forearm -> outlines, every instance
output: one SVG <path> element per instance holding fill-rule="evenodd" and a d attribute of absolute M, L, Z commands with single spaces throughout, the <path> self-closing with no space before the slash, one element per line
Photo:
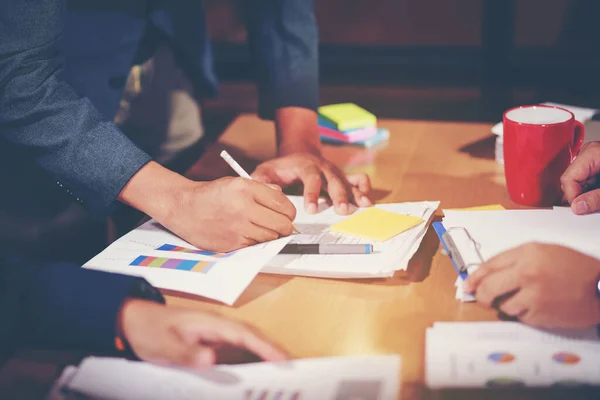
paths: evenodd
<path fill-rule="evenodd" d="M 313 1 L 299 0 L 253 0 L 245 2 L 245 11 L 251 60 L 254 68 L 259 94 L 259 116 L 274 120 L 276 111 L 285 108 L 301 108 L 316 111 L 318 104 L 318 32 L 313 7 Z"/>
<path fill-rule="evenodd" d="M 194 182 L 176 173 L 171 171 L 155 162 L 151 161 L 138 171 L 125 186 L 118 196 L 118 200 L 125 204 L 129 205 L 162 222 L 169 218 L 170 213 L 177 209 L 177 205 L 180 200 L 178 195 L 186 189 L 194 185 Z"/>
<path fill-rule="evenodd" d="M 313 110 L 297 107 L 285 107 L 277 110 L 275 118 L 278 149 L 278 155 L 283 156 L 300 152 L 307 152 L 317 155 L 321 155 L 321 144 L 318 130 L 317 113 Z"/>

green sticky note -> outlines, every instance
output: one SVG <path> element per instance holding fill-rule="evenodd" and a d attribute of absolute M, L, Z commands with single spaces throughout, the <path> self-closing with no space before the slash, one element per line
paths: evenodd
<path fill-rule="evenodd" d="M 340 104 L 337 104 L 322 106 L 318 109 L 320 116 L 328 121 L 335 126 L 337 130 L 344 131 L 361 128 L 369 126 L 375 126 L 377 123 L 377 119 L 375 115 L 353 103 L 344 103 Z"/>

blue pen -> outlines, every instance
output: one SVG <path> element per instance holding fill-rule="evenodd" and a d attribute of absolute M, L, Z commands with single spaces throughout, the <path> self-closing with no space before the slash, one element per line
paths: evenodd
<path fill-rule="evenodd" d="M 441 222 L 432 222 L 432 226 L 438 236 L 443 247 L 445 251 L 449 256 L 454 268 L 459 276 L 463 281 L 468 278 L 468 273 L 460 271 L 460 266 L 457 265 L 452 255 L 452 251 L 448 247 L 444 239 L 444 235 L 446 234 L 446 230 Z"/>

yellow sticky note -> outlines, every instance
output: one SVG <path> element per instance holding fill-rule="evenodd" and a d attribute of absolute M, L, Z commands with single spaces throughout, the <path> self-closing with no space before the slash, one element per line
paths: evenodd
<path fill-rule="evenodd" d="M 501 205 L 497 204 L 492 204 L 494 205 L 488 205 L 471 207 L 465 208 L 455 209 L 453 210 L 468 211 L 493 211 L 506 210 L 504 209 L 506 208 Z"/>
<path fill-rule="evenodd" d="M 355 104 L 351 103 L 342 103 L 322 106 L 318 109 L 320 116 L 323 117 L 334 125 L 338 130 L 343 131 L 361 128 L 368 126 L 375 126 L 377 122 L 377 119 L 375 115 Z"/>
<path fill-rule="evenodd" d="M 330 227 L 331 232 L 339 233 L 344 235 L 353 236 L 365 239 L 383 242 L 423 222 L 421 218 L 413 216 L 391 212 L 377 208 L 371 207 L 348 218 Z"/>

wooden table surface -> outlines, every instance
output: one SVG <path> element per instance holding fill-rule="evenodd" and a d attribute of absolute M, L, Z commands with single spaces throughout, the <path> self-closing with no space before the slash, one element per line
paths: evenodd
<path fill-rule="evenodd" d="M 463 304 L 454 299 L 454 281 L 456 276 L 448 258 L 439 252 L 439 240 L 430 228 L 406 272 L 389 279 L 355 281 L 268 275 L 261 274 L 251 284 L 232 308 L 189 295 L 167 293 L 168 304 L 201 309 L 211 309 L 250 322 L 284 347 L 295 357 L 315 357 L 345 355 L 394 353 L 402 356 L 401 399 L 441 398 L 538 398 L 530 392 L 500 392 L 456 391 L 431 393 L 424 389 L 424 352 L 425 330 L 436 321 L 471 321 L 496 320 L 496 314 L 476 304 Z M 503 168 L 493 160 L 494 138 L 490 133 L 491 125 L 483 124 L 382 120 L 379 124 L 391 131 L 389 144 L 376 149 L 325 146 L 326 156 L 348 172 L 364 172 L 370 175 L 375 189 L 374 196 L 377 202 L 440 200 L 444 209 L 499 203 L 509 208 L 517 207 L 509 199 L 504 185 Z M 227 130 L 222 137 L 188 173 L 193 179 L 211 179 L 232 173 L 219 156 L 220 151 L 225 148 L 244 166 L 250 169 L 259 161 L 273 156 L 275 149 L 273 126 L 253 116 L 241 116 Z M 24 390 L 18 398 L 36 398 L 27 393 L 39 393 L 49 385 L 51 378 L 69 358 L 59 353 L 49 352 L 14 360 L 4 375 L 4 383 L 19 383 Z M 562 398 L 564 396 L 545 392 L 542 397 Z M 37 378 L 27 378 L 33 369 Z"/>
<path fill-rule="evenodd" d="M 396 353 L 402 356 L 403 399 L 420 397 L 424 374 L 424 351 L 425 329 L 437 321 L 464 321 L 495 320 L 496 314 L 475 304 L 462 304 L 454 299 L 456 275 L 448 258 L 440 254 L 438 237 L 430 229 L 407 272 L 389 279 L 371 280 L 337 280 L 269 275 L 261 274 L 251 284 L 233 307 L 201 302 L 189 297 L 168 296 L 169 303 L 190 307 L 212 309 L 252 323 L 291 352 L 294 357 L 311 357 L 381 353 Z M 371 176 L 376 202 L 391 202 L 441 200 L 442 207 L 453 208 L 498 203 L 514 208 L 505 189 L 503 168 L 494 161 L 494 141 L 488 124 L 474 124 L 384 120 L 379 124 L 392 132 L 389 143 L 381 148 L 369 149 L 347 146 L 325 146 L 326 156 L 348 172 L 365 172 Z M 219 141 L 188 173 L 193 179 L 213 179 L 232 172 L 219 157 L 220 150 L 225 149 L 244 166 L 250 169 L 260 160 L 269 159 L 275 152 L 273 125 L 250 115 L 239 117 L 227 130 Z"/>

